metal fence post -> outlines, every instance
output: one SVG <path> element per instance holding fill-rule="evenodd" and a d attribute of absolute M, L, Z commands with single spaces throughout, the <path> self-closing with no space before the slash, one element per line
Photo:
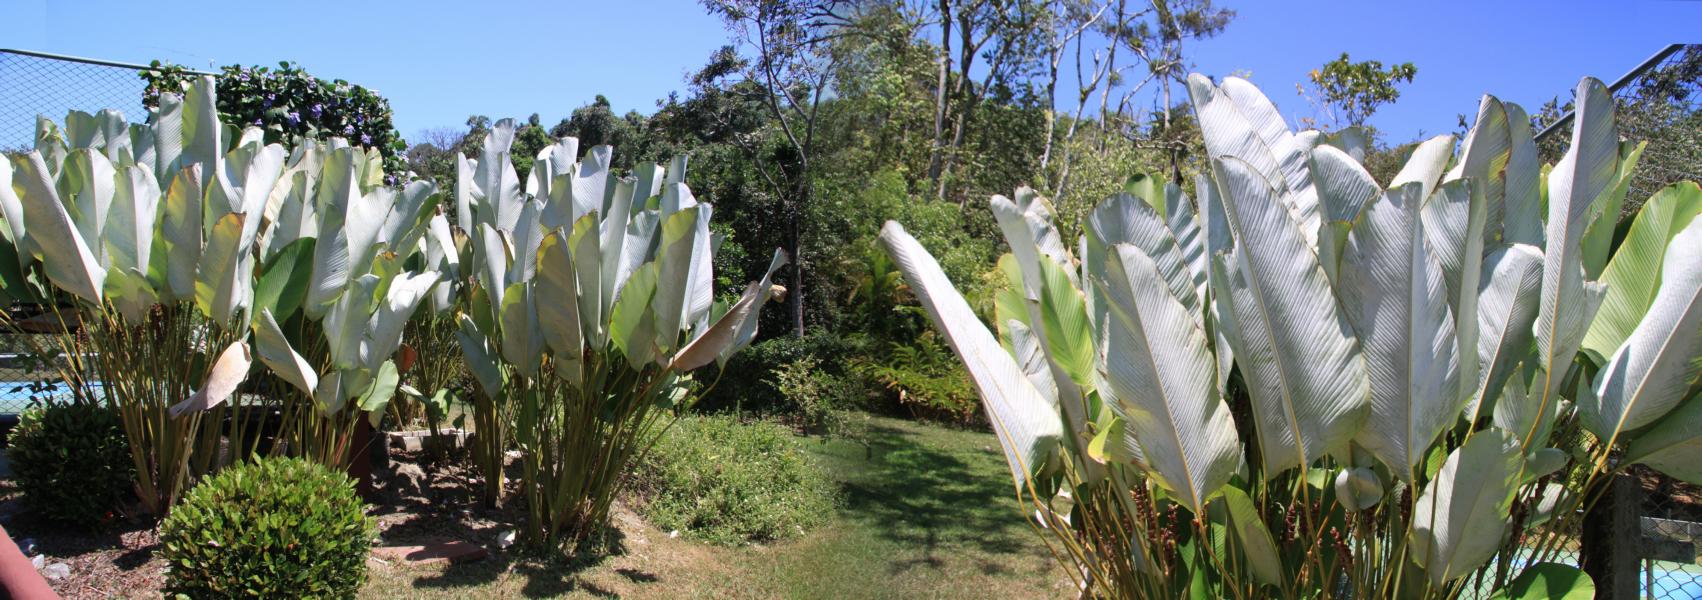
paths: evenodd
<path fill-rule="evenodd" d="M 1639 520 L 1641 488 L 1631 475 L 1619 474 L 1610 479 L 1608 490 L 1585 515 L 1580 534 L 1580 556 L 1582 569 L 1592 577 L 1597 587 L 1597 600 L 1631 600 L 1639 597 L 1641 528 Z"/>

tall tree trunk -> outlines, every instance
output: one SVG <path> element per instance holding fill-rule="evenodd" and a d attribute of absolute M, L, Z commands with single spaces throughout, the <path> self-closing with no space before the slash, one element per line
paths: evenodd
<path fill-rule="evenodd" d="M 809 204 L 810 188 L 807 166 L 794 186 L 793 198 L 795 203 L 789 213 L 787 240 L 793 264 L 792 288 L 788 290 L 787 297 L 795 337 L 803 338 L 805 334 L 805 322 L 804 313 L 806 258 L 803 253 L 802 230 L 803 211 Z"/>
<path fill-rule="evenodd" d="M 952 55 L 951 51 L 952 23 L 950 0 L 939 0 L 941 43 L 938 78 L 935 99 L 933 133 L 929 160 L 928 175 L 931 182 L 937 182 L 939 178 L 943 149 L 945 122 L 947 111 L 948 90 L 951 83 L 951 71 Z"/>

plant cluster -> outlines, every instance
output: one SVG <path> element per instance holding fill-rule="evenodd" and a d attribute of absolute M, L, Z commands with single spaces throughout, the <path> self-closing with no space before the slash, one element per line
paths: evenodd
<path fill-rule="evenodd" d="M 1640 145 L 1620 141 L 1607 88 L 1591 78 L 1580 83 L 1571 147 L 1558 163 L 1541 166 L 1524 111 L 1487 96 L 1457 153 L 1452 135 L 1419 144 L 1386 188 L 1360 165 L 1364 150 L 1350 139 L 1289 130 L 1269 99 L 1247 81 L 1191 76 L 1187 84 L 1213 166 L 1195 182 L 1196 203 L 1173 184 L 1134 185 L 1093 210 L 1079 246 L 1060 237 L 1049 201 L 1028 189 L 990 203 L 1010 250 L 1007 288 L 995 298 L 995 339 L 924 248 L 895 222 L 881 236 L 916 296 L 971 374 L 1010 464 L 1018 495 L 1087 594 L 1119 597 L 1448 597 L 1536 589 L 1532 580 L 1568 581 L 1583 593 L 1591 580 L 1556 560 L 1577 521 L 1614 475 L 1637 463 L 1695 481 L 1702 337 L 1697 335 L 1702 253 L 1702 195 L 1693 183 L 1666 188 L 1644 205 L 1616 245 L 1616 222 Z"/>
<path fill-rule="evenodd" d="M 340 79 L 331 81 L 312 76 L 298 65 L 285 61 L 276 67 L 231 65 L 222 68 L 217 89 L 217 107 L 221 121 L 243 127 L 257 127 L 263 132 L 265 142 L 298 145 L 306 141 L 327 142 L 340 137 L 353 145 L 376 149 L 382 157 L 386 184 L 397 185 L 403 181 L 408 169 L 404 155 L 407 145 L 392 124 L 393 115 L 388 101 L 373 90 Z M 157 109 L 161 94 L 183 94 L 199 76 L 178 65 L 154 61 L 139 75 L 147 83 L 142 103 L 149 109 Z"/>
<path fill-rule="evenodd" d="M 732 415 L 678 418 L 635 469 L 635 490 L 642 499 L 641 512 L 652 524 L 667 530 L 679 530 L 692 537 L 721 544 L 736 544 L 775 541 L 798 536 L 823 523 L 835 511 L 835 485 L 805 453 L 789 428 L 768 421 L 742 422 Z"/>
<path fill-rule="evenodd" d="M 311 462 L 292 458 L 268 458 L 222 471 L 193 488 L 160 526 L 160 554 L 168 565 L 165 593 L 197 597 L 353 597 L 366 579 L 366 564 L 376 530 L 347 476 Z"/>
<path fill-rule="evenodd" d="M 50 330 L 37 354 L 64 356 L 58 372 L 79 400 L 113 405 L 125 423 L 142 502 L 151 513 L 164 514 L 183 490 L 226 460 L 242 460 L 260 447 L 252 416 L 258 407 L 287 414 L 272 451 L 290 450 L 336 466 L 349 459 L 355 423 L 382 412 L 397 386 L 396 354 L 405 324 L 425 298 L 441 287 L 431 248 L 451 247 L 446 220 L 433 214 L 438 194 L 429 183 L 415 182 L 399 189 L 384 186 L 380 155 L 371 150 L 309 141 L 291 150 L 265 142 L 262 129 L 220 123 L 210 77 L 190 84 L 185 96 L 163 94 L 148 124 L 127 124 L 119 112 L 69 113 L 63 128 L 40 118 L 35 149 L 0 164 L 0 213 L 6 224 L 0 250 L 0 289 L 34 316 L 8 320 L 9 326 Z M 255 359 L 271 373 L 249 382 Z"/>
<path fill-rule="evenodd" d="M 8 458 L 13 475 L 25 501 L 36 514 L 51 520 L 74 525 L 94 525 L 108 518 L 112 510 L 131 488 L 132 466 L 121 420 L 112 410 L 94 403 L 49 401 L 25 410 L 8 438 Z"/>
<path fill-rule="evenodd" d="M 732 303 L 715 303 L 710 205 L 698 202 L 685 184 L 685 157 L 667 166 L 641 165 L 630 179 L 615 176 L 609 167 L 613 148 L 598 145 L 580 156 L 577 139 L 565 138 L 539 151 L 524 181 L 510 159 L 516 124 L 504 119 L 487 133 L 479 160 L 459 156 L 455 202 L 460 227 L 470 237 L 469 274 L 459 321 L 459 341 L 479 388 L 473 404 L 478 440 L 474 456 L 485 476 L 488 501 L 500 500 L 504 452 L 510 442 L 522 452 L 520 485 L 529 514 L 521 535 L 531 546 L 576 548 L 599 538 L 630 461 L 653 443 L 659 431 L 656 416 L 690 402 L 691 371 L 711 363 L 721 363 L 755 338 L 758 310 L 781 289 L 771 283 L 772 273 L 787 261 L 777 250 L 762 280 L 750 283 Z"/>

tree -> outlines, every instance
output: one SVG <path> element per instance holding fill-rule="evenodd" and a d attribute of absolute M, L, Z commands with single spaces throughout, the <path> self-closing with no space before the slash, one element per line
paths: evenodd
<path fill-rule="evenodd" d="M 815 149 L 818 117 L 833 71 L 833 55 L 823 51 L 841 33 L 840 28 L 853 20 L 847 12 L 854 5 L 847 0 L 703 0 L 709 13 L 720 18 L 734 37 L 737 45 L 718 50 L 695 82 L 701 87 L 721 87 L 733 93 L 749 94 L 765 108 L 790 148 L 790 156 L 779 163 L 779 179 L 763 172 L 784 201 L 783 217 L 788 231 L 784 245 L 793 258 L 793 277 L 787 299 L 793 318 L 793 331 L 801 338 L 804 333 L 804 277 L 809 261 L 802 251 L 800 215 L 811 200 L 811 159 Z M 740 55 L 740 51 L 751 53 L 748 58 Z"/>
<path fill-rule="evenodd" d="M 1373 60 L 1353 62 L 1346 51 L 1340 57 L 1311 72 L 1308 77 L 1313 90 L 1309 96 L 1304 88 L 1299 91 L 1327 117 L 1334 129 L 1346 126 L 1361 127 L 1383 105 L 1396 101 L 1401 96 L 1397 85 L 1411 82 L 1417 73 L 1416 67 L 1410 62 L 1385 67 L 1381 61 Z"/>

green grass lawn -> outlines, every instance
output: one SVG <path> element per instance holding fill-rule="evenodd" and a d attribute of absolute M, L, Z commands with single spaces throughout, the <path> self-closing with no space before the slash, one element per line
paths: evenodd
<path fill-rule="evenodd" d="M 452 597 L 553 597 L 557 596 L 831 598 L 1036 598 L 1073 596 L 1063 572 L 1056 568 L 1046 547 L 1022 519 L 1001 454 L 992 435 L 878 417 L 871 420 L 864 441 L 809 441 L 805 444 L 844 491 L 840 512 L 825 526 L 797 539 L 765 546 L 719 547 L 670 536 L 623 511 L 615 517 L 624 537 L 625 552 L 585 567 L 544 565 L 497 556 L 478 563 L 444 568 L 374 567 L 364 595 L 377 598 Z"/>

